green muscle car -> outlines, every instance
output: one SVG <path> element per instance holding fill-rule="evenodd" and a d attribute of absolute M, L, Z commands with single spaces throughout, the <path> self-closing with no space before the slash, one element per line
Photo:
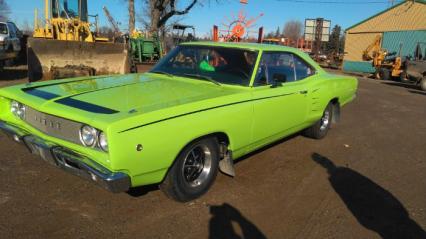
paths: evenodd
<path fill-rule="evenodd" d="M 357 87 L 357 78 L 329 74 L 322 69 L 307 55 L 295 49 L 281 46 L 256 44 L 198 42 L 183 44 L 175 48 L 147 73 L 116 76 L 100 76 L 23 84 L 0 89 L 0 129 L 13 140 L 26 146 L 30 151 L 50 163 L 73 174 L 87 179 L 113 192 L 125 192 L 132 187 L 160 183 L 160 188 L 169 196 L 178 201 L 187 201 L 199 197 L 209 189 L 219 171 L 235 176 L 233 160 L 289 135 L 302 131 L 307 136 L 318 139 L 324 138 L 332 123 L 338 122 L 340 108 L 355 98 Z"/>

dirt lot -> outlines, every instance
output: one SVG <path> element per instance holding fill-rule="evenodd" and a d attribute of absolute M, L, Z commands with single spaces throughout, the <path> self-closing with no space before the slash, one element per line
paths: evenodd
<path fill-rule="evenodd" d="M 361 79 L 358 98 L 342 110 L 341 123 L 334 127 L 324 140 L 316 141 L 296 135 L 247 157 L 236 164 L 237 177 L 233 179 L 224 175 L 219 175 L 215 184 L 208 194 L 194 202 L 182 204 L 169 200 L 154 186 L 139 188 L 128 193 L 112 194 L 46 164 L 23 149 L 0 135 L 0 238 L 258 238 L 426 238 L 426 146 L 426 93 L 395 83 Z M 24 81 L 25 76 L 21 75 L 21 80 L 16 81 L 0 80 L 2 86 Z M 10 74 L 1 74 L 0 79 L 6 79 Z"/>

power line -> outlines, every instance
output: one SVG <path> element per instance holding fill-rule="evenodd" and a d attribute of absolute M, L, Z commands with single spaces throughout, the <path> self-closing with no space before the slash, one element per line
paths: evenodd
<path fill-rule="evenodd" d="M 276 0 L 280 2 L 299 3 L 320 4 L 349 4 L 347 5 L 351 4 L 355 5 L 355 4 L 359 5 L 366 4 L 389 4 L 389 1 L 347 1 L 335 1 L 321 0 L 317 1 L 311 0 Z"/>

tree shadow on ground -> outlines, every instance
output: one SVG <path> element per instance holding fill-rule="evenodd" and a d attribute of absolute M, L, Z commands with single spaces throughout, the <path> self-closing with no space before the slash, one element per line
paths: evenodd
<path fill-rule="evenodd" d="M 319 154 L 313 153 L 312 159 L 327 170 L 329 176 L 329 180 L 333 188 L 340 197 L 347 207 L 356 218 L 360 224 L 369 229 L 376 232 L 384 239 L 392 238 L 417 239 L 426 238 L 426 232 L 413 220 L 409 216 L 407 211 L 399 200 L 388 191 L 377 184 L 368 178 L 349 168 L 336 166 L 331 160 Z"/>
<path fill-rule="evenodd" d="M 255 225 L 242 215 L 237 209 L 226 203 L 222 204 L 224 205 L 218 206 L 210 206 L 210 212 L 212 216 L 209 223 L 209 239 L 261 239 L 266 239 L 266 237 Z M 241 230 L 241 235 L 234 229 L 233 223 L 237 225 Z"/>

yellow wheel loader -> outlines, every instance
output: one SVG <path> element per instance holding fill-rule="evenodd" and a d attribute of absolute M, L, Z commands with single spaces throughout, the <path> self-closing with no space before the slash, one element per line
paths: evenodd
<path fill-rule="evenodd" d="M 87 0 L 45 0 L 45 17 L 44 21 L 39 21 L 37 10 L 35 12 L 35 24 L 33 37 L 28 39 L 27 49 L 28 63 L 29 81 L 58 79 L 81 76 L 101 75 L 108 74 L 121 74 L 128 73 L 130 69 L 128 49 L 126 43 L 115 43 L 111 42 L 106 38 L 99 37 L 96 32 L 90 29 L 94 26 L 89 21 L 89 17 L 87 7 Z"/>
<path fill-rule="evenodd" d="M 401 51 L 402 45 L 400 46 L 400 50 L 398 55 L 395 57 L 396 53 L 390 53 L 385 49 L 381 48 L 382 40 L 382 35 L 377 35 L 373 43 L 368 46 L 363 52 L 362 57 L 364 61 L 372 61 L 372 65 L 376 70 L 374 75 L 376 79 L 389 80 L 392 78 L 399 78 L 403 70 L 402 69 Z"/>

